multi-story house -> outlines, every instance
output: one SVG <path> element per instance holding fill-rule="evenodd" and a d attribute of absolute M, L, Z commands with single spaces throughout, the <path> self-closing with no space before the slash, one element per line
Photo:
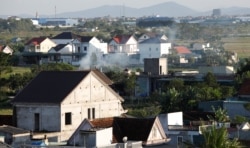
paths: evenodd
<path fill-rule="evenodd" d="M 109 42 L 108 47 L 108 52 L 111 53 L 126 53 L 127 55 L 136 54 L 138 53 L 137 41 L 134 37 L 133 35 L 115 35 L 117 36 L 113 37 L 111 41 Z"/>
<path fill-rule="evenodd" d="M 166 40 L 164 40 L 156 37 L 154 38 L 150 38 L 143 41 L 139 42 L 139 47 L 140 59 L 140 63 L 144 64 L 143 63 L 145 58 L 159 58 L 163 56 L 164 55 L 168 55 L 171 48 L 171 43 L 170 43 Z"/>
<path fill-rule="evenodd" d="M 57 45 L 56 44 L 55 42 L 54 42 L 50 39 L 46 37 L 37 37 L 33 38 L 26 43 L 25 46 L 24 52 L 30 52 L 43 53 L 47 53 L 50 49 L 51 48 Z"/>

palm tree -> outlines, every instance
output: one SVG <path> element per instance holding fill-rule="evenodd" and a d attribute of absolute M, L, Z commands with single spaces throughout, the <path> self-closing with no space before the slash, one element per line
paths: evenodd
<path fill-rule="evenodd" d="M 204 138 L 205 141 L 203 147 L 206 148 L 237 148 L 241 147 L 241 145 L 238 141 L 237 139 L 230 140 L 228 137 L 228 133 L 226 128 L 224 126 L 220 128 L 216 128 L 216 126 L 212 126 L 209 128 L 203 128 L 202 130 L 202 134 Z"/>

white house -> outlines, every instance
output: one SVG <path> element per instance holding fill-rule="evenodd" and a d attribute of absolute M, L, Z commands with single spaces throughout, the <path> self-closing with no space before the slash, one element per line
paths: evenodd
<path fill-rule="evenodd" d="M 84 119 L 91 119 L 108 117 L 119 116 L 125 112 L 121 104 L 124 100 L 115 92 L 111 88 L 112 81 L 105 76 L 104 74 L 97 70 L 86 71 L 44 71 L 40 73 L 20 92 L 16 96 L 13 100 L 14 111 L 14 119 L 17 127 L 36 132 L 46 131 L 49 140 L 49 136 L 56 137 L 56 142 L 66 141 L 77 128 Z M 48 132 L 57 133 L 54 135 L 49 135 Z"/>
<path fill-rule="evenodd" d="M 25 46 L 25 50 L 23 51 L 28 52 L 34 52 L 47 53 L 52 47 L 56 46 L 56 43 L 54 42 L 50 39 L 46 37 L 36 37 L 34 38 L 33 38 L 26 43 Z"/>
<path fill-rule="evenodd" d="M 94 52 L 97 53 L 97 52 L 105 54 L 107 53 L 107 43 L 104 43 L 100 41 L 100 40 L 93 36 L 80 36 L 80 37 L 73 40 L 72 42 L 76 48 L 74 52 L 75 53 L 90 53 Z"/>
<path fill-rule="evenodd" d="M 138 46 L 139 46 L 140 59 L 140 63 L 143 63 L 145 58 L 159 58 L 164 55 L 168 55 L 171 48 L 171 43 L 167 42 L 167 40 L 165 40 L 158 38 L 150 38 L 146 40 L 140 42 Z"/>
<path fill-rule="evenodd" d="M 68 64 L 72 63 L 72 58 L 73 48 L 71 44 L 59 44 L 56 46 L 51 48 L 48 52 L 48 59 L 47 59 L 49 63 L 57 62 L 70 63 Z"/>
<path fill-rule="evenodd" d="M 111 53 L 125 53 L 129 55 L 138 53 L 137 41 L 134 37 L 133 35 L 115 35 L 117 36 L 113 37 L 111 41 L 109 42 L 108 47 L 108 52 Z"/>
<path fill-rule="evenodd" d="M 14 51 L 14 50 L 7 45 L 5 46 L 0 46 L 0 52 L 2 52 L 6 54 L 12 55 Z"/>

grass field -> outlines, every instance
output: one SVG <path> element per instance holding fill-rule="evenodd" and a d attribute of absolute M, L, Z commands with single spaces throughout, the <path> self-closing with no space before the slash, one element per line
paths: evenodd
<path fill-rule="evenodd" d="M 224 46 L 223 44 L 225 50 L 228 51 L 236 52 L 237 53 L 239 58 L 249 58 L 250 56 L 250 37 L 233 37 L 229 38 L 223 38 L 222 41 L 224 42 Z"/>
<path fill-rule="evenodd" d="M 0 115 L 12 115 L 13 113 L 12 108 L 0 108 Z"/>

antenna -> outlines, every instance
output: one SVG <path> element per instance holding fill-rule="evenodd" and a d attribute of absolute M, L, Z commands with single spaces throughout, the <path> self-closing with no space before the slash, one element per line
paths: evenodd
<path fill-rule="evenodd" d="M 56 5 L 55 7 L 55 19 L 56 17 Z"/>

